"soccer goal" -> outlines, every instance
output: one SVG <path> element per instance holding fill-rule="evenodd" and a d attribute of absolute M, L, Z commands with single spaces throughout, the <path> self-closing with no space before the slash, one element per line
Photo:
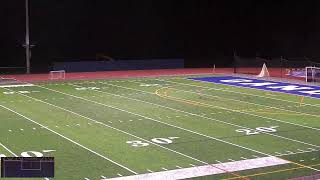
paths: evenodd
<path fill-rule="evenodd" d="M 259 77 L 269 77 L 270 76 L 269 72 L 265 63 L 264 63 L 262 67 L 261 72 L 256 76 Z"/>
<path fill-rule="evenodd" d="M 64 80 L 65 78 L 65 70 L 59 70 L 57 71 L 50 71 L 50 78 L 49 76 L 50 80 L 58 80 L 60 79 Z"/>
<path fill-rule="evenodd" d="M 320 82 L 320 67 L 306 67 L 305 70 L 305 76 L 306 82 Z"/>

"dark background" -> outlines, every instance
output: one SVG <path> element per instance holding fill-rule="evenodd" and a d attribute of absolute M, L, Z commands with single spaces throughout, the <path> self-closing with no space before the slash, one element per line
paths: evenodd
<path fill-rule="evenodd" d="M 60 61 L 90 59 L 94 60 L 97 53 L 103 53 L 117 59 L 179 58 L 185 58 L 187 67 L 208 67 L 214 64 L 221 66 L 227 66 L 231 64 L 232 55 L 235 50 L 239 56 L 253 57 L 257 55 L 265 57 L 277 57 L 281 56 L 288 57 L 320 57 L 320 1 L 314 0 L 300 1 L 284 0 L 270 1 L 242 0 L 236 1 L 192 0 L 45 0 L 30 0 L 31 42 L 36 45 L 32 51 L 32 64 L 33 72 L 47 71 L 53 61 Z M 23 66 L 25 61 L 23 45 L 25 36 L 24 0 L 1 0 L 0 11 L 0 66 Z"/>

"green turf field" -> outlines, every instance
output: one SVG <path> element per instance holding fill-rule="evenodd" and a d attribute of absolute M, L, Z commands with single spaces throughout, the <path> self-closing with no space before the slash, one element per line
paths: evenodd
<path fill-rule="evenodd" d="M 194 178 L 202 179 L 283 179 L 320 173 L 320 100 L 300 97 L 293 95 L 262 91 L 194 81 L 181 77 L 163 77 L 155 78 L 125 79 L 36 83 L 32 86 L 0 88 L 0 156 L 54 156 L 56 164 L 55 179 L 78 180 L 91 180 L 121 177 L 189 168 L 210 164 L 211 168 L 217 168 L 217 164 L 255 159 L 271 156 L 289 162 L 285 164 L 235 171 L 221 168 L 224 173 Z"/>

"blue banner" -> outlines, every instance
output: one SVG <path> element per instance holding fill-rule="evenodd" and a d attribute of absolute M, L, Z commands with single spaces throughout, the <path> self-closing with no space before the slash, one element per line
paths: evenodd
<path fill-rule="evenodd" d="M 278 82 L 274 81 L 255 79 L 238 77 L 228 76 L 223 76 L 219 77 L 210 77 L 192 78 L 188 78 L 190 79 L 199 81 L 210 82 L 220 84 L 236 86 L 248 88 L 260 89 L 261 90 L 271 91 L 284 93 L 311 97 L 316 98 L 320 98 L 320 87 L 318 86 L 305 85 L 293 83 Z"/>

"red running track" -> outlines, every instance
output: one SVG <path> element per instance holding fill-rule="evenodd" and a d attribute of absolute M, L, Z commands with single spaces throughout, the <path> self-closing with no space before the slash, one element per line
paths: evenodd
<path fill-rule="evenodd" d="M 172 69 L 150 70 L 140 70 L 118 71 L 112 71 L 90 72 L 82 72 L 66 73 L 65 80 L 76 80 L 97 79 L 120 78 L 143 77 L 152 77 L 163 76 L 186 75 L 195 75 L 221 73 L 229 73 L 229 74 L 233 72 L 233 68 L 223 68 L 215 69 L 215 71 L 211 68 L 197 68 L 195 69 Z M 2 75 L 1 78 L 13 78 L 17 80 L 26 82 L 39 81 L 50 81 L 49 74 L 21 74 L 19 75 Z"/>

